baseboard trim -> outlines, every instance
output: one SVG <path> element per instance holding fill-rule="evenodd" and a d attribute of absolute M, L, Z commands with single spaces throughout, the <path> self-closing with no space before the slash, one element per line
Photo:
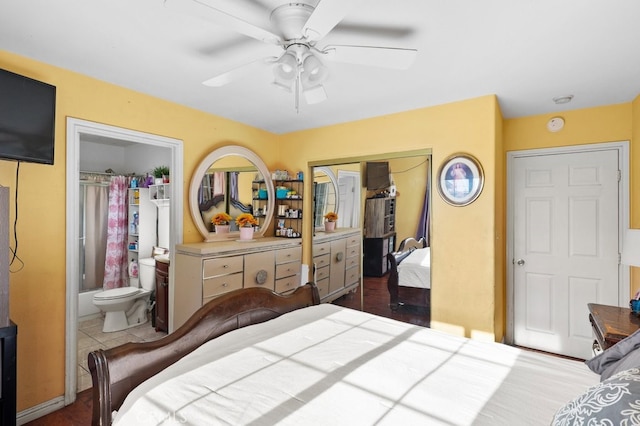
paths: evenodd
<path fill-rule="evenodd" d="M 61 396 L 45 402 L 17 413 L 16 420 L 16 425 L 23 425 L 29 422 L 37 419 L 51 413 L 64 407 L 64 396 Z"/>

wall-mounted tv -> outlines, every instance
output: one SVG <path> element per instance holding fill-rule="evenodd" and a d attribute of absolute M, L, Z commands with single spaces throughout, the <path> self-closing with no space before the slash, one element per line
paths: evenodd
<path fill-rule="evenodd" d="M 366 175 L 366 186 L 367 190 L 379 190 L 388 188 L 391 184 L 389 174 L 390 174 L 389 163 L 385 161 L 379 162 L 367 162 L 365 171 Z"/>
<path fill-rule="evenodd" d="M 0 69 L 0 159 L 39 163 L 52 165 L 54 160 L 55 111 L 56 103 L 56 87 L 24 76 Z"/>

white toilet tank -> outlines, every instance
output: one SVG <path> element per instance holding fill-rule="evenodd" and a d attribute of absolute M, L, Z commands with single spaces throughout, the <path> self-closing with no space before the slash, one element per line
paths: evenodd
<path fill-rule="evenodd" d="M 152 291 L 155 290 L 155 258 L 143 258 L 139 260 L 139 277 L 140 287 L 146 290 Z"/>

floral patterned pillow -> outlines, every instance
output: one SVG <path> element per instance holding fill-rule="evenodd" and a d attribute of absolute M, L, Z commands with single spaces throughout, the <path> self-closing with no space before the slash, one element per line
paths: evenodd
<path fill-rule="evenodd" d="M 585 425 L 640 425 L 640 368 L 633 368 L 619 373 L 590 388 L 560 409 L 555 415 L 552 424 L 553 426 Z"/>

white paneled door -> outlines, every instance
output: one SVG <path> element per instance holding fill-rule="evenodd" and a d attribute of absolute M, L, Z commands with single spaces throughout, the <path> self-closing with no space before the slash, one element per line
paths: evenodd
<path fill-rule="evenodd" d="M 513 164 L 514 190 L 514 252 L 513 310 L 514 322 L 514 344 L 585 359 L 591 358 L 592 331 L 588 318 L 587 303 L 618 304 L 619 280 L 618 276 L 619 194 L 619 178 L 618 151 L 613 149 L 593 152 L 579 152 L 515 158 Z"/>

